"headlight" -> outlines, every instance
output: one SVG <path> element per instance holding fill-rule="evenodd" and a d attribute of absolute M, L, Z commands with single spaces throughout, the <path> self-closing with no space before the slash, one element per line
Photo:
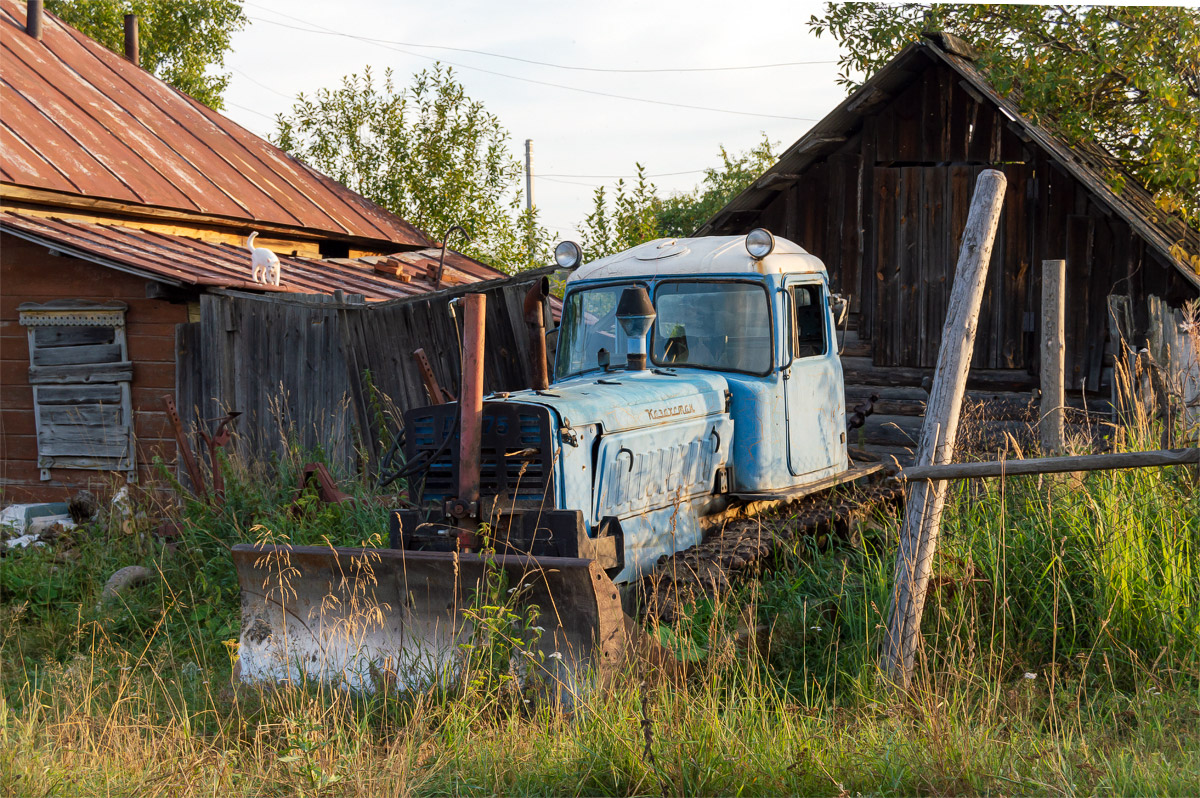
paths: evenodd
<path fill-rule="evenodd" d="M 582 252 L 580 247 L 577 243 L 568 240 L 564 240 L 557 245 L 554 252 L 555 261 L 560 268 L 567 269 L 572 269 L 578 267 L 582 260 Z"/>
<path fill-rule="evenodd" d="M 763 259 L 772 252 L 775 244 L 775 240 L 772 234 L 767 230 L 763 228 L 757 228 L 747 234 L 745 243 L 747 250 L 751 256 L 757 259 Z"/>

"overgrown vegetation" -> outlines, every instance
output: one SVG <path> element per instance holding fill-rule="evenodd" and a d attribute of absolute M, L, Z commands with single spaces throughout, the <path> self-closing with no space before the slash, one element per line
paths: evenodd
<path fill-rule="evenodd" d="M 635 164 L 636 176 L 628 181 L 620 178 L 612 187 L 598 186 L 593 192 L 593 207 L 580 228 L 585 260 L 591 260 L 619 252 L 655 238 L 691 236 L 709 219 L 774 164 L 776 159 L 775 146 L 764 133 L 758 145 L 739 153 L 731 153 L 723 146 L 719 147 L 720 166 L 707 168 L 701 183 L 690 191 L 662 195 L 657 187 L 647 176 L 646 168 L 642 163 Z"/>
<path fill-rule="evenodd" d="M 255 467 L 228 461 L 225 506 L 189 500 L 180 508 L 143 493 L 135 513 L 74 530 L 44 547 L 7 551 L 0 563 L 0 786 L 10 794 L 520 794 L 878 794 L 947 793 L 1194 794 L 1200 790 L 1200 497 L 1192 472 L 1181 468 L 1090 474 L 1084 480 L 1021 478 L 957 485 L 948 509 L 913 695 L 899 698 L 881 684 L 875 662 L 890 586 L 897 518 L 878 514 L 862 529 L 862 546 L 801 544 L 758 581 L 719 602 L 704 604 L 670 634 L 703 655 L 686 676 L 669 677 L 637 662 L 611 691 L 593 696 L 568 716 L 546 701 L 514 701 L 507 667 L 531 621 L 503 602 L 509 586 L 498 579 L 479 608 L 481 633 L 465 652 L 475 678 L 450 691 L 362 696 L 339 690 L 234 688 L 231 678 L 239 624 L 237 586 L 227 546 L 270 536 L 299 544 L 376 545 L 384 533 L 386 501 L 350 479 L 340 485 L 360 501 L 329 506 L 294 488 L 303 458 L 297 454 Z M 151 567 L 161 578 L 106 602 L 99 597 L 110 572 L 132 563 Z M 747 650 L 729 633 L 749 616 L 763 629 Z M 178 532 L 162 537 L 159 518 L 175 520 Z"/>
<path fill-rule="evenodd" d="M 481 101 L 470 98 L 452 68 L 437 64 L 414 75 L 408 87 L 398 87 L 389 69 L 379 82 L 368 65 L 361 74 L 345 75 L 340 86 L 298 95 L 290 112 L 277 116 L 274 143 L 360 194 L 403 217 L 438 243 L 452 225 L 464 225 L 472 240 L 451 242 L 455 248 L 510 272 L 552 262 L 550 235 L 538 222 L 536 212 L 523 211 L 522 166 L 510 149 L 510 134 Z"/>

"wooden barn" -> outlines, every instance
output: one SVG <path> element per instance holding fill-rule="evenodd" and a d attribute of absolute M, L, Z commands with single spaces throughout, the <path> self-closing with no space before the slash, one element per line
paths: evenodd
<path fill-rule="evenodd" d="M 925 395 L 920 386 L 935 366 L 960 239 L 977 175 L 986 168 L 1002 169 L 1009 182 L 982 309 L 969 387 L 977 400 L 1004 393 L 1014 419 L 1021 418 L 1038 381 L 1042 261 L 1066 259 L 1066 384 L 1073 405 L 1109 397 L 1117 329 L 1132 342 L 1144 340 L 1150 296 L 1177 308 L 1200 294 L 1200 278 L 1188 262 L 1200 263 L 1200 235 L 1180 220 L 1156 208 L 1148 192 L 1130 179 L 1119 196 L 1103 180 L 1098 151 L 1069 147 L 1044 128 L 1023 117 L 1012 100 L 1000 97 L 973 65 L 971 47 L 951 36 L 932 34 L 901 52 L 783 154 L 777 163 L 705 224 L 696 234 L 737 234 L 762 226 L 795 241 L 825 260 L 835 290 L 851 301 L 844 361 L 851 404 L 874 392 L 882 397 L 865 429 L 865 442 L 898 454 L 915 439 Z M 1133 319 L 1114 325 L 1109 296 L 1128 297 Z"/>
<path fill-rule="evenodd" d="M 410 224 L 317 172 L 50 16 L 29 22 L 23 2 L 0 0 L 0 415 L 0 502 L 62 500 L 76 488 L 118 476 L 145 477 L 154 457 L 176 460 L 176 441 L 161 398 L 201 381 L 201 375 L 179 372 L 181 331 L 200 322 L 202 299 L 241 290 L 247 296 L 358 295 L 357 302 L 421 297 L 436 288 L 498 278 L 501 273 L 451 251 L 440 273 L 440 250 Z M 282 274 L 279 288 L 253 283 L 245 240 L 251 231 L 260 233 L 256 244 L 278 253 Z M 299 345 L 278 330 L 283 345 Z"/>

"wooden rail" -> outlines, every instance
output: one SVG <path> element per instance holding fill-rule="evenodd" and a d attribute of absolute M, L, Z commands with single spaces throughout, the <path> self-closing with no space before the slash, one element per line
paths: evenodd
<path fill-rule="evenodd" d="M 1179 449 L 1138 452 L 1056 457 L 918 466 L 903 469 L 897 476 L 905 481 L 964 479 L 1103 470 L 1194 464 L 1200 463 L 1200 448 Z"/>

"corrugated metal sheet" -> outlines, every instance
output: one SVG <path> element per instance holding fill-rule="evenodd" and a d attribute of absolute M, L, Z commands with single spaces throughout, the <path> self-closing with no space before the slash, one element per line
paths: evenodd
<path fill-rule="evenodd" d="M 0 182 L 245 221 L 287 226 L 344 237 L 389 242 L 399 245 L 429 246 L 430 241 L 412 225 L 316 171 L 47 14 L 41 43 L 24 33 L 25 5 L 11 0 L 0 2 Z"/>
<path fill-rule="evenodd" d="M 944 62 L 956 71 L 967 84 L 993 104 L 1027 137 L 1093 193 L 1097 200 L 1117 214 L 1192 283 L 1200 286 L 1200 277 L 1170 251 L 1176 242 L 1191 255 L 1200 254 L 1197 236 L 1179 217 L 1157 209 L 1149 192 L 1133 178 L 1128 179 L 1120 195 L 1113 192 L 1104 176 L 1104 154 L 1099 147 L 1071 147 L 1041 126 L 1023 116 L 1013 99 L 1001 97 L 970 61 L 947 52 L 928 40 L 909 45 L 789 148 L 772 167 L 698 229 L 697 236 L 748 232 L 727 226 L 738 218 L 738 212 L 758 210 L 775 197 L 780 185 L 795 181 L 801 172 L 828 152 L 827 143 L 835 144 L 855 131 L 877 98 L 896 94 L 926 68 L 930 60 Z"/>
<path fill-rule="evenodd" d="M 0 213 L 0 230 L 66 254 L 171 285 L 231 288 L 277 292 L 330 294 L 339 289 L 349 294 L 364 294 L 368 300 L 396 299 L 435 291 L 433 280 L 441 250 L 432 248 L 354 259 L 313 259 L 280 255 L 281 286 L 261 286 L 250 279 L 250 254 L 244 247 L 206 242 L 194 238 L 129 227 L 31 216 L 13 212 Z M 502 278 L 506 275 L 458 253 L 447 251 L 442 287 Z"/>

